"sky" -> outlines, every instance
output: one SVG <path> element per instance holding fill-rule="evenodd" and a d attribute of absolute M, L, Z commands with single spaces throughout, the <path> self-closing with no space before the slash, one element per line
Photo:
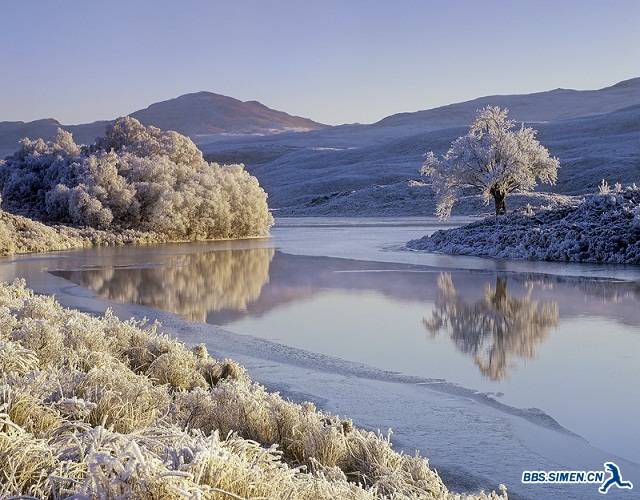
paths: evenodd
<path fill-rule="evenodd" d="M 0 13 L 0 122 L 54 117 L 66 125 L 113 118 L 182 94 L 206 90 L 246 100 L 257 100 L 274 108 L 329 124 L 361 122 L 369 123 L 398 112 L 420 110 L 490 94 L 527 93 L 561 87 L 583 89 L 601 88 L 640 75 L 640 0 L 511 0 L 396 0 L 392 1 L 360 0 L 261 0 L 197 1 L 138 0 L 98 2 L 67 0 L 3 0 Z"/>

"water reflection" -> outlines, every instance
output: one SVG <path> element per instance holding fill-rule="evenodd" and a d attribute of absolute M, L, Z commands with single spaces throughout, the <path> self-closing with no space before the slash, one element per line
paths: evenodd
<path fill-rule="evenodd" d="M 308 321 L 320 323 L 341 338 L 354 337 L 353 326 L 342 312 L 355 307 L 372 293 L 386 299 L 367 314 L 386 319 L 415 307 L 417 311 L 407 319 L 412 338 L 419 338 L 425 327 L 432 338 L 445 335 L 459 351 L 469 356 L 469 368 L 488 381 L 500 381 L 510 376 L 517 361 L 533 359 L 560 319 L 567 321 L 587 315 L 634 327 L 628 330 L 637 332 L 639 287 L 638 283 L 525 274 L 502 274 L 459 271 L 450 273 L 400 264 L 364 262 L 283 254 L 268 248 L 218 248 L 214 250 L 184 249 L 185 253 L 167 255 L 158 250 L 141 248 L 134 253 L 103 255 L 95 263 L 86 261 L 82 266 L 53 273 L 94 291 L 99 296 L 116 302 L 141 304 L 175 313 L 192 321 L 206 322 L 235 329 L 253 317 L 244 333 L 283 340 L 290 333 L 303 341 L 300 331 L 308 332 Z M 346 293 L 341 310 L 327 309 L 321 298 L 334 293 Z M 296 323 L 296 311 L 303 311 L 310 304 L 318 304 L 312 319 L 304 312 L 301 324 Z M 381 335 L 397 329 L 397 322 L 386 321 L 377 326 Z M 279 310 L 285 315 L 276 326 L 270 322 L 279 316 Z M 423 318 L 425 306 L 433 310 L 430 317 Z M 371 342 L 376 332 L 368 332 Z"/>
<path fill-rule="evenodd" d="M 557 301 L 539 301 L 532 298 L 533 285 L 527 286 L 525 297 L 514 297 L 507 292 L 507 278 L 498 276 L 494 287 L 486 284 L 481 300 L 467 301 L 459 297 L 450 273 L 440 273 L 437 283 L 438 295 L 431 317 L 422 320 L 431 336 L 436 336 L 440 332 L 447 332 L 452 340 L 460 351 L 473 357 L 474 362 L 482 374 L 492 380 L 500 380 L 505 378 L 514 358 L 518 357 L 528 359 L 535 357 L 536 349 L 548 335 L 550 329 L 558 325 L 559 315 Z"/>
<path fill-rule="evenodd" d="M 275 251 L 269 248 L 222 250 L 171 256 L 161 265 L 146 267 L 112 267 L 86 270 L 56 271 L 55 274 L 90 289 L 100 296 L 115 301 L 141 304 L 173 312 L 191 321 L 206 322 L 209 313 L 226 310 L 244 310 L 260 296 L 262 288 L 269 281 L 269 267 Z"/>

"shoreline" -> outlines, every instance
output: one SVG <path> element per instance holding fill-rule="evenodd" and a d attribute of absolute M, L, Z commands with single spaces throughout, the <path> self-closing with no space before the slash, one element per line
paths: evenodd
<path fill-rule="evenodd" d="M 163 329 L 191 346 L 203 341 L 216 357 L 231 357 L 245 366 L 254 378 L 273 390 L 279 390 L 297 400 L 310 399 L 329 412 L 351 417 L 362 427 L 371 429 L 391 427 L 395 429 L 394 442 L 409 454 L 419 447 L 435 466 L 457 478 L 452 487 L 467 485 L 493 487 L 497 481 L 505 482 L 510 486 L 509 491 L 524 498 L 518 484 L 512 486 L 513 478 L 506 480 L 489 471 L 482 463 L 482 447 L 474 451 L 475 455 L 457 457 L 455 462 L 441 458 L 445 449 L 450 457 L 451 444 L 446 442 L 446 436 L 458 435 L 458 445 L 468 453 L 469 448 L 465 441 L 488 432 L 483 426 L 461 436 L 453 424 L 447 424 L 451 429 L 442 428 L 443 421 L 430 416 L 425 422 L 424 407 L 439 414 L 443 411 L 464 414 L 464 422 L 491 419 L 500 427 L 519 429 L 516 441 L 526 441 L 526 436 L 533 436 L 527 446 L 505 460 L 516 463 L 504 466 L 511 469 L 541 454 L 556 462 L 575 463 L 575 457 L 556 458 L 567 454 L 562 448 L 579 449 L 583 463 L 611 456 L 566 433 L 546 426 L 544 417 L 537 419 L 535 414 L 521 415 L 482 404 L 486 395 L 479 395 L 480 400 L 469 399 L 475 391 L 450 392 L 453 386 L 430 380 L 425 384 L 416 378 L 393 374 L 303 350 L 283 347 L 272 342 L 232 333 L 219 327 L 185 321 L 173 314 L 134 304 L 119 304 L 99 298 L 92 292 L 43 270 L 41 258 L 48 260 L 53 254 L 21 256 L 10 259 L 14 272 L 20 272 L 20 262 L 31 268 L 29 285 L 42 293 L 53 295 L 64 305 L 97 315 L 110 306 L 121 320 L 131 317 L 158 319 L 163 323 Z M 435 433 L 426 433 L 422 445 L 407 435 L 407 429 L 398 428 L 392 407 L 387 407 L 389 398 L 396 398 L 403 393 L 403 405 L 415 409 L 414 425 L 429 425 L 443 434 L 434 440 Z M 345 390 L 345 382 L 362 395 L 354 401 L 347 401 L 339 395 Z M 373 416 L 357 403 L 366 395 L 376 402 Z M 631 473 L 638 466 L 628 461 L 620 460 Z M 37 261 L 36 266 L 30 266 L 27 261 Z M 69 253 L 63 252 L 61 256 L 65 260 Z"/>
<path fill-rule="evenodd" d="M 1 470 L 9 483 L 1 486 L 3 494 L 49 496 L 77 493 L 177 496 L 186 492 L 210 498 L 268 496 L 287 498 L 346 498 L 369 500 L 382 496 L 491 499 L 507 498 L 504 485 L 486 494 L 482 490 L 467 494 L 451 493 L 425 458 L 395 452 L 388 436 L 353 425 L 352 419 L 344 419 L 307 401 L 299 403 L 285 399 L 251 379 L 242 365 L 225 357 L 210 357 L 206 343 L 184 344 L 184 338 L 148 318 L 136 320 L 134 315 L 122 319 L 108 311 L 83 311 L 26 287 L 25 279 L 0 284 L 1 312 L 6 321 L 0 342 L 6 355 L 0 357 L 5 383 L 0 439 L 13 464 Z M 35 470 L 32 461 L 41 460 Z"/>

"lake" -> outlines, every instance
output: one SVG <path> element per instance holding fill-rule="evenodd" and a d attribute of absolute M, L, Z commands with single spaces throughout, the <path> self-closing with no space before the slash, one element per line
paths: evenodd
<path fill-rule="evenodd" d="M 108 305 L 137 306 L 120 309 L 120 314 L 155 316 L 154 311 L 162 311 L 177 335 L 189 342 L 204 341 L 216 352 L 232 355 L 246 364 L 255 379 L 300 399 L 313 399 L 322 407 L 347 415 L 363 425 L 381 427 L 390 420 L 404 449 L 417 448 L 445 468 L 443 475 L 461 487 L 495 487 L 482 481 L 504 481 L 520 496 L 527 497 L 527 490 L 515 483 L 520 464 L 501 471 L 501 461 L 486 457 L 483 467 L 471 466 L 477 479 L 464 481 L 465 472 L 455 469 L 470 446 L 468 430 L 451 428 L 446 435 L 432 440 L 429 434 L 447 427 L 443 419 L 474 420 L 472 427 L 485 435 L 493 454 L 525 456 L 516 447 L 523 446 L 540 460 L 531 466 L 550 468 L 609 457 L 630 463 L 624 474 L 633 480 L 640 460 L 640 363 L 640 268 L 627 267 L 535 263 L 423 254 L 401 250 L 403 242 L 447 226 L 429 218 L 349 219 L 280 219 L 269 239 L 97 249 L 13 258 L 0 266 L 3 279 L 22 275 L 39 291 L 56 293 L 66 305 L 99 311 Z M 361 395 L 354 394 L 355 380 L 375 381 L 377 400 L 352 408 Z M 403 392 L 422 386 L 433 398 L 418 404 L 422 397 Z M 554 498 L 554 489 L 532 494 L 531 498 Z M 306 384 L 298 379 L 303 373 L 314 378 Z M 554 439 L 570 444 L 560 451 Z M 415 404 L 415 408 L 401 402 L 403 397 Z"/>

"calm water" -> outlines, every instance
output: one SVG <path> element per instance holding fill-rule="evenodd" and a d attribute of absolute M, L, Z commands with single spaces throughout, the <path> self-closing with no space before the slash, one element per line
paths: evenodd
<path fill-rule="evenodd" d="M 487 393 L 507 404 L 521 408 L 537 407 L 596 446 L 633 461 L 640 461 L 640 363 L 640 282 L 615 280 L 612 276 L 633 277 L 639 270 L 538 264 L 512 263 L 475 259 L 421 256 L 394 249 L 399 243 L 424 232 L 426 223 L 348 224 L 337 221 L 313 225 L 296 222 L 276 228 L 273 240 L 95 250 L 91 259 L 73 267 L 67 263 L 54 273 L 113 301 L 138 303 L 171 312 L 189 320 L 221 325 L 226 329 L 404 374 L 444 380 Z M 538 274 L 546 268 L 563 275 Z M 597 279 L 577 276 L 586 273 L 603 276 Z"/>

